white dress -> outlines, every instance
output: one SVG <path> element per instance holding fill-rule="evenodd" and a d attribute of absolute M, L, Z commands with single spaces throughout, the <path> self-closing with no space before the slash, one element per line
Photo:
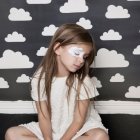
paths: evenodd
<path fill-rule="evenodd" d="M 74 86 L 76 86 L 77 81 L 75 83 L 71 91 L 69 102 L 69 104 L 68 105 L 67 98 L 67 93 L 66 78 L 68 77 L 60 77 L 58 78 L 54 78 L 52 83 L 51 96 L 52 117 L 51 120 L 53 132 L 53 140 L 60 140 L 60 139 L 63 135 L 67 129 L 70 125 L 73 119 L 73 117 L 75 106 L 75 101 L 78 100 L 83 100 L 88 98 L 92 98 L 98 95 L 98 93 L 95 87 L 91 81 L 89 77 L 86 77 L 84 81 L 86 88 L 88 92 L 88 96 L 87 93 L 85 90 L 84 86 L 81 87 L 80 94 L 79 98 L 76 97 L 76 92 L 74 88 Z M 86 120 L 83 126 L 76 134 L 72 139 L 73 140 L 80 136 L 89 130 L 95 128 L 101 128 L 108 132 L 108 131 L 103 125 L 100 117 L 96 110 L 94 108 L 92 101 L 91 101 L 90 105 L 86 118 Z M 38 122 L 32 122 L 27 124 L 23 124 L 20 126 L 23 126 L 30 130 L 32 132 L 37 136 L 39 140 L 44 140 L 43 137 L 42 133 L 39 126 Z M 38 79 L 36 78 L 35 77 L 32 81 L 31 86 L 32 84 L 31 98 L 32 96 L 33 100 L 38 101 L 37 87 Z M 43 94 L 41 94 L 41 100 L 47 100 L 47 97 Z M 44 79 L 42 79 L 41 82 L 41 89 L 43 89 L 44 85 Z M 44 90 L 40 91 L 43 92 L 43 91 Z"/>

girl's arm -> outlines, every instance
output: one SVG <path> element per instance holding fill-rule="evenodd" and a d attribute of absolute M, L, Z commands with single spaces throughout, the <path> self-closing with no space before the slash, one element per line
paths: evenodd
<path fill-rule="evenodd" d="M 47 102 L 45 101 L 40 101 L 41 109 L 40 108 L 39 103 L 40 102 L 36 101 L 36 105 L 38 113 L 38 119 L 39 125 L 43 135 L 44 139 L 45 140 L 52 140 L 52 130 L 50 116 L 49 118 L 49 113 L 47 107 Z M 42 108 L 42 113 L 41 111 Z"/>
<path fill-rule="evenodd" d="M 90 100 L 88 99 L 84 100 L 77 100 L 75 111 L 73 120 L 71 124 L 60 140 L 71 140 L 74 135 L 80 130 L 83 125 L 84 124 L 87 112 Z M 80 113 L 79 111 L 80 109 Z"/>

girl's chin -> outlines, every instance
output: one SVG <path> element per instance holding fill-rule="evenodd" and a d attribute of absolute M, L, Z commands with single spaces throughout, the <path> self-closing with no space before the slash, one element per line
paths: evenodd
<path fill-rule="evenodd" d="M 80 69 L 71 69 L 70 72 L 74 73 L 75 72 L 79 70 Z"/>

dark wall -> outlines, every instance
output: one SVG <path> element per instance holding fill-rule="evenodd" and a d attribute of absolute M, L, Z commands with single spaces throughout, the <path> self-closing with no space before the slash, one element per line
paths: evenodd
<path fill-rule="evenodd" d="M 57 27 L 64 23 L 75 23 L 79 24 L 88 30 L 93 35 L 97 48 L 97 55 L 93 64 L 91 65 L 90 74 L 94 83 L 95 83 L 100 94 L 96 99 L 95 105 L 101 115 L 104 125 L 109 129 L 109 133 L 111 140 L 140 140 L 140 134 L 138 131 L 140 130 L 140 77 L 139 79 L 140 64 L 140 0 L 81 0 L 35 0 L 1 0 L 0 5 L 0 126 L 0 139 L 4 140 L 4 133 L 8 127 L 31 121 L 32 120 L 37 120 L 37 117 L 31 105 L 32 100 L 30 96 L 30 80 L 33 73 L 34 72 L 46 51 L 51 38 Z M 69 5 L 71 2 L 71 8 Z"/>

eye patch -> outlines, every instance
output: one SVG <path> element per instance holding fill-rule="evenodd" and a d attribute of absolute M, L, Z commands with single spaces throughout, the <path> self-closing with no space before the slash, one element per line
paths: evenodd
<path fill-rule="evenodd" d="M 81 48 L 76 47 L 72 47 L 71 48 L 70 47 L 68 51 L 69 53 L 69 54 L 73 55 L 71 56 L 79 57 L 83 57 L 84 53 L 83 49 Z"/>

